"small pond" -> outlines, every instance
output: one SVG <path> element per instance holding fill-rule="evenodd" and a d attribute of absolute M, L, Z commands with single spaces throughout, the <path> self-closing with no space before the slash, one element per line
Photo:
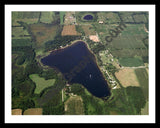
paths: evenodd
<path fill-rule="evenodd" d="M 92 20 L 93 18 L 93 16 L 91 15 L 86 15 L 82 18 L 85 20 Z"/>

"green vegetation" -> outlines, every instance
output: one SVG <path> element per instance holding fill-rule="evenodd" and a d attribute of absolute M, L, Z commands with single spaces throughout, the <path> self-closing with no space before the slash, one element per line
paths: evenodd
<path fill-rule="evenodd" d="M 52 105 L 47 105 L 43 107 L 43 115 L 63 115 L 64 113 L 64 105 L 62 104 L 60 104 L 56 106 L 54 106 L 51 104 Z"/>
<path fill-rule="evenodd" d="M 60 23 L 61 25 L 65 22 L 64 21 L 65 12 L 61 11 L 60 14 Z"/>
<path fill-rule="evenodd" d="M 135 69 L 135 72 L 141 87 L 143 91 L 144 97 L 145 95 L 146 100 L 148 100 L 149 93 L 148 88 L 149 90 L 148 79 L 149 81 L 148 77 L 148 74 L 146 70 L 147 69 L 141 68 L 139 69 Z"/>
<path fill-rule="evenodd" d="M 19 26 L 21 27 L 12 27 L 12 39 L 31 39 L 31 37 L 27 30 L 23 27 Z"/>
<path fill-rule="evenodd" d="M 67 115 L 83 115 L 84 113 L 83 102 L 80 96 L 72 96 L 74 97 L 70 97 L 65 103 L 66 110 L 65 113 Z"/>
<path fill-rule="evenodd" d="M 77 12 L 75 13 L 76 19 L 77 22 L 82 24 L 89 23 L 95 23 L 97 20 L 97 12 Z M 87 20 L 83 19 L 85 15 L 92 15 L 93 17 L 93 19 L 91 20 Z"/>
<path fill-rule="evenodd" d="M 52 23 L 53 19 L 53 18 L 55 15 L 55 13 L 53 12 L 41 12 L 40 22 L 45 23 Z"/>
<path fill-rule="evenodd" d="M 135 109 L 137 114 L 140 114 L 141 110 L 141 107 L 142 109 L 145 105 L 146 101 L 145 102 L 145 97 L 144 97 L 142 89 L 138 87 L 128 87 L 127 86 L 126 91 L 128 98 L 129 102 L 132 104 Z"/>
<path fill-rule="evenodd" d="M 126 115 L 134 115 L 141 114 L 141 109 L 145 107 L 145 103 L 148 102 L 148 72 L 143 68 L 135 69 L 135 73 L 140 84 L 140 87 L 128 87 L 124 88 L 119 81 L 115 77 L 117 84 L 118 82 L 121 88 L 112 89 L 111 92 L 112 93 L 108 100 L 96 97 L 89 93 L 86 88 L 79 84 L 71 84 L 70 86 L 71 90 L 67 93 L 63 91 L 64 98 L 64 102 L 62 102 L 62 91 L 66 86 L 67 81 L 63 77 L 61 73 L 51 68 L 45 68 L 39 63 L 42 56 L 47 55 L 49 50 L 59 49 L 62 46 L 70 45 L 72 41 L 79 40 L 84 40 L 88 45 L 91 50 L 95 54 L 98 65 L 103 67 L 107 70 L 109 74 L 113 74 L 118 70 L 112 62 L 116 57 L 122 66 L 133 67 L 144 66 L 144 63 L 148 63 L 148 47 L 149 49 L 148 40 L 148 12 L 77 12 L 72 16 L 77 19 L 73 20 L 67 22 L 75 24 L 77 31 L 83 35 L 79 36 L 61 36 L 65 16 L 66 12 L 12 12 L 12 109 L 22 109 L 24 111 L 29 108 L 43 108 L 43 114 L 46 115 L 82 114 L 89 115 L 107 115 L 111 114 Z M 127 27 L 110 43 L 106 45 L 105 37 L 109 35 L 110 29 L 115 29 L 122 20 Z M 89 35 L 95 35 L 97 34 L 101 42 L 94 42 L 89 39 Z M 106 50 L 113 55 L 113 60 L 106 60 L 107 57 L 105 53 Z M 94 19 L 87 21 L 82 18 L 86 15 L 92 15 Z M 69 110 L 65 112 L 65 106 L 68 100 L 68 105 Z M 100 53 L 104 53 L 101 57 Z M 75 100 L 71 98 L 75 96 Z"/>
<path fill-rule="evenodd" d="M 22 12 L 18 11 L 20 12 L 12 12 L 12 26 L 19 26 L 18 20 L 19 21 L 21 21 L 26 23 L 29 24 L 37 23 L 39 19 L 40 13 L 41 12 Z"/>
<path fill-rule="evenodd" d="M 57 35 L 54 39 L 54 40 L 49 41 L 45 43 L 45 50 L 47 51 L 57 49 L 61 47 L 59 46 L 66 46 L 68 43 L 68 45 L 71 44 L 72 41 L 81 39 L 81 37 L 79 36 L 65 36 Z M 62 43 L 59 43 L 60 42 Z"/>
<path fill-rule="evenodd" d="M 119 19 L 118 13 L 114 12 L 101 12 L 99 13 L 98 14 L 98 20 L 100 21 L 104 21 L 105 24 L 111 24 L 115 23 L 120 22 L 120 17 Z"/>
<path fill-rule="evenodd" d="M 40 94 L 42 90 L 46 88 L 54 85 L 55 81 L 55 79 L 46 80 L 43 78 L 38 76 L 38 74 L 32 74 L 28 77 L 31 77 L 29 78 L 33 80 L 32 81 L 36 83 L 35 93 L 38 94 Z"/>
<path fill-rule="evenodd" d="M 143 108 L 146 102 L 143 93 L 142 89 L 139 87 L 131 87 L 123 88 L 112 90 L 112 97 L 110 100 L 106 101 L 99 98 L 95 97 L 88 92 L 82 85 L 78 84 L 72 84 L 71 87 L 71 93 L 77 94 L 82 97 L 84 108 L 85 115 L 102 115 L 109 114 L 111 110 L 112 111 L 117 111 L 115 112 L 119 115 L 128 115 L 132 114 L 133 115 L 140 114 L 141 107 L 142 108 Z"/>
<path fill-rule="evenodd" d="M 34 108 L 35 106 L 35 104 L 33 100 L 29 99 L 25 100 L 23 100 L 18 104 L 18 108 L 22 109 L 22 113 L 23 112 L 27 109 L 30 108 Z"/>
<path fill-rule="evenodd" d="M 31 39 L 12 39 L 12 47 L 21 46 L 31 46 L 32 44 Z"/>
<path fill-rule="evenodd" d="M 120 58 L 119 61 L 122 66 L 128 67 L 132 67 L 143 66 L 144 65 L 143 60 L 137 57 L 133 57 L 135 58 Z"/>

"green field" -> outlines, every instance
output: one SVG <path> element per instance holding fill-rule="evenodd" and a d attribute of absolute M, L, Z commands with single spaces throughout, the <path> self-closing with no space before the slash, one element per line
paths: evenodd
<path fill-rule="evenodd" d="M 129 22 L 133 23 L 134 21 L 134 20 L 132 16 L 133 12 L 121 12 L 119 13 L 124 22 Z"/>
<path fill-rule="evenodd" d="M 147 34 L 144 30 L 144 25 L 142 24 L 132 24 L 130 25 L 126 24 L 127 27 L 122 30 L 120 34 L 118 34 L 120 35 L 114 38 L 113 39 L 111 43 L 109 43 L 108 47 L 110 47 L 112 49 L 123 49 L 127 48 L 132 49 L 142 48 L 146 48 L 144 44 L 143 45 L 143 40 L 147 35 Z"/>
<path fill-rule="evenodd" d="M 23 28 L 25 27 L 12 27 L 12 39 L 31 39 L 31 36 L 26 29 Z"/>
<path fill-rule="evenodd" d="M 23 46 L 31 46 L 32 45 L 31 40 L 32 39 L 12 39 L 12 47 Z"/>
<path fill-rule="evenodd" d="M 60 14 L 60 24 L 63 24 L 64 20 L 64 18 L 65 12 L 61 11 Z"/>
<path fill-rule="evenodd" d="M 133 58 L 135 56 L 139 56 L 143 58 L 143 61 L 147 61 L 144 58 L 148 56 L 148 46 L 147 48 L 148 41 L 145 41 L 145 44 L 144 42 L 144 40 L 147 36 L 149 34 L 144 31 L 144 24 L 126 24 L 127 27 L 125 28 L 124 29 L 117 37 L 113 38 L 112 42 L 109 43 L 107 47 L 109 48 L 113 56 L 119 58 Z M 139 63 L 136 65 L 140 64 L 140 60 Z"/>
<path fill-rule="evenodd" d="M 46 88 L 54 85 L 55 81 L 55 79 L 52 79 L 46 80 L 43 78 L 38 76 L 38 74 L 32 74 L 28 76 L 30 77 L 30 78 L 34 83 L 35 81 L 36 86 L 35 91 L 36 94 L 40 94 L 42 90 Z"/>
<path fill-rule="evenodd" d="M 147 101 L 148 99 L 148 94 L 149 96 L 148 91 L 149 87 L 148 84 L 149 86 L 148 82 L 149 78 L 148 80 L 148 74 L 146 70 L 147 69 L 141 68 L 139 69 L 135 69 L 135 72 L 137 76 L 138 80 L 143 91 L 144 95 Z"/>
<path fill-rule="evenodd" d="M 30 24 L 37 23 L 39 19 L 40 13 L 41 12 L 12 12 L 12 25 L 14 26 L 21 25 L 16 21 L 26 22 L 24 23 Z"/>
<path fill-rule="evenodd" d="M 120 22 L 120 19 L 117 13 L 111 12 L 99 12 L 101 13 L 97 13 L 98 17 L 99 22 L 100 21 L 103 21 L 108 24 L 118 22 Z"/>
<path fill-rule="evenodd" d="M 53 20 L 53 16 L 55 16 L 55 13 L 53 12 L 41 12 L 41 15 L 40 22 L 45 23 L 51 23 Z"/>
<path fill-rule="evenodd" d="M 144 66 L 144 64 L 142 60 L 142 59 L 134 57 L 135 58 L 120 58 L 119 61 L 122 66 L 129 67 L 133 67 Z"/>
<path fill-rule="evenodd" d="M 117 58 L 129 57 L 131 58 L 135 56 L 147 57 L 148 55 L 148 40 L 145 40 L 145 43 L 144 40 L 146 38 L 148 34 L 146 31 L 145 33 L 144 24 L 126 24 L 127 27 L 123 27 L 123 29 L 117 37 L 113 37 L 111 42 L 108 43 L 106 40 L 106 36 L 111 36 L 109 32 L 111 31 L 109 30 L 116 30 L 117 25 L 118 27 L 118 22 L 117 24 L 109 24 L 111 25 L 103 24 L 93 24 L 94 28 L 98 34 L 100 39 L 104 45 L 108 48 L 113 56 Z M 112 34 L 115 35 L 115 33 Z"/>
<path fill-rule="evenodd" d="M 74 96 L 76 97 L 71 97 L 66 101 L 65 106 L 66 109 L 65 114 L 68 115 L 84 115 L 83 103 L 81 97 L 79 96 Z"/>

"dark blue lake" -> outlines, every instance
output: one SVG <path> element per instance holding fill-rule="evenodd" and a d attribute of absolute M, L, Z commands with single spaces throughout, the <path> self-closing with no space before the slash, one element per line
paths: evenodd
<path fill-rule="evenodd" d="M 91 15 L 85 15 L 83 18 L 83 19 L 88 20 L 92 20 L 93 18 L 93 16 Z"/>
<path fill-rule="evenodd" d="M 94 55 L 89 51 L 86 44 L 82 41 L 77 41 L 77 42 L 70 46 L 64 49 L 54 51 L 49 55 L 48 56 L 41 59 L 41 62 L 45 65 L 47 65 L 51 67 L 56 68 L 60 71 L 69 82 L 70 83 L 79 83 L 86 87 L 88 91 L 97 97 L 102 97 L 109 96 L 110 94 L 110 90 L 105 80 L 96 63 Z"/>

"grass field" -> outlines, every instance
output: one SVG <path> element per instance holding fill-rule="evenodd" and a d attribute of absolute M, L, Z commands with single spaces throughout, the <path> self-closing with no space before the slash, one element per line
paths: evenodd
<path fill-rule="evenodd" d="M 148 20 L 145 15 L 146 14 L 135 14 L 137 15 L 133 15 L 133 17 L 136 23 L 137 21 L 139 23 L 140 22 L 147 23 L 148 21 L 146 20 Z"/>
<path fill-rule="evenodd" d="M 21 46 L 31 46 L 32 45 L 31 40 L 32 39 L 12 39 L 12 47 Z"/>
<path fill-rule="evenodd" d="M 132 49 L 139 48 L 146 48 L 143 42 L 143 40 L 147 35 L 147 33 L 145 32 L 143 24 L 138 24 L 134 25 L 136 24 L 128 25 L 127 23 L 126 27 L 127 26 L 122 32 L 121 30 L 121 34 L 118 35 L 120 36 L 115 37 L 111 43 L 109 43 L 108 47 L 113 48 L 120 49 L 124 48 L 122 49 L 128 48 Z"/>
<path fill-rule="evenodd" d="M 141 115 L 148 115 L 149 113 L 149 104 L 150 103 L 146 102 L 145 107 L 141 109 Z"/>
<path fill-rule="evenodd" d="M 68 115 L 84 115 L 84 111 L 82 98 L 79 96 L 73 96 L 69 98 L 65 103 L 65 114 Z"/>
<path fill-rule="evenodd" d="M 61 11 L 60 12 L 60 24 L 63 24 L 64 22 L 64 20 L 65 12 Z"/>
<path fill-rule="evenodd" d="M 53 18 L 55 15 L 55 13 L 50 11 L 48 12 L 41 12 L 41 15 L 40 22 L 45 23 L 52 23 L 53 19 Z"/>
<path fill-rule="evenodd" d="M 12 39 L 31 39 L 31 37 L 27 30 L 22 27 L 12 27 Z"/>
<path fill-rule="evenodd" d="M 86 36 L 93 35 L 97 34 L 96 33 L 92 25 L 90 24 L 86 25 L 81 25 L 82 28 L 85 33 Z"/>
<path fill-rule="evenodd" d="M 134 23 L 134 20 L 132 16 L 133 12 L 121 12 L 119 13 L 123 21 L 126 22 Z"/>
<path fill-rule="evenodd" d="M 98 16 L 98 20 L 100 21 L 104 21 L 106 23 L 111 23 L 120 22 L 120 19 L 117 13 L 111 12 L 101 12 L 97 14 Z"/>
<path fill-rule="evenodd" d="M 133 58 L 120 58 L 119 61 L 122 66 L 129 67 L 133 67 L 144 66 L 143 60 L 137 57 L 138 58 L 135 57 Z"/>
<path fill-rule="evenodd" d="M 149 89 L 148 78 L 148 74 L 146 70 L 147 69 L 141 68 L 137 69 L 135 69 L 135 73 L 137 77 L 141 87 L 143 91 L 144 95 L 146 99 L 147 101 L 148 99 L 148 97 L 149 93 L 148 95 Z"/>
<path fill-rule="evenodd" d="M 55 81 L 55 79 L 52 79 L 46 80 L 43 78 L 38 76 L 38 74 L 32 74 L 29 76 L 32 81 L 35 82 L 36 85 L 35 92 L 33 93 L 40 94 L 42 90 L 46 88 L 54 85 Z"/>
<path fill-rule="evenodd" d="M 134 86 L 140 86 L 139 82 L 135 73 L 135 69 L 131 69 L 125 68 L 123 69 L 122 69 L 118 72 L 115 73 L 115 75 L 122 85 L 123 87 Z"/>
<path fill-rule="evenodd" d="M 144 38 L 146 38 L 148 34 L 146 31 L 145 33 L 144 24 L 126 24 L 127 27 L 122 30 L 120 34 L 116 37 L 112 38 L 112 41 L 108 43 L 106 47 L 110 49 L 110 51 L 114 57 L 120 58 L 127 57 L 132 57 L 137 56 L 144 57 L 148 56 L 148 49 L 146 44 L 148 44 L 148 42 L 145 42 L 144 44 Z M 97 25 L 93 25 L 96 31 L 99 35 L 100 39 L 105 46 L 106 44 L 106 39 L 105 41 L 106 36 L 111 36 L 109 33 L 111 29 L 115 30 L 115 28 L 119 25 L 117 24 L 109 24 L 111 25 L 103 24 L 95 24 Z"/>
<path fill-rule="evenodd" d="M 130 57 L 129 58 L 136 56 L 139 56 L 144 57 L 148 56 L 148 50 L 146 49 L 122 49 L 118 50 L 111 50 L 111 52 L 113 56 L 119 58 L 117 57 L 122 58 Z"/>
<path fill-rule="evenodd" d="M 22 12 L 18 11 L 20 12 L 12 12 L 12 26 L 14 26 L 21 25 L 16 21 L 21 21 L 26 23 L 29 24 L 37 23 L 39 19 L 40 13 L 41 12 Z"/>
<path fill-rule="evenodd" d="M 25 110 L 23 114 L 24 115 L 42 115 L 42 108 L 32 108 Z"/>

